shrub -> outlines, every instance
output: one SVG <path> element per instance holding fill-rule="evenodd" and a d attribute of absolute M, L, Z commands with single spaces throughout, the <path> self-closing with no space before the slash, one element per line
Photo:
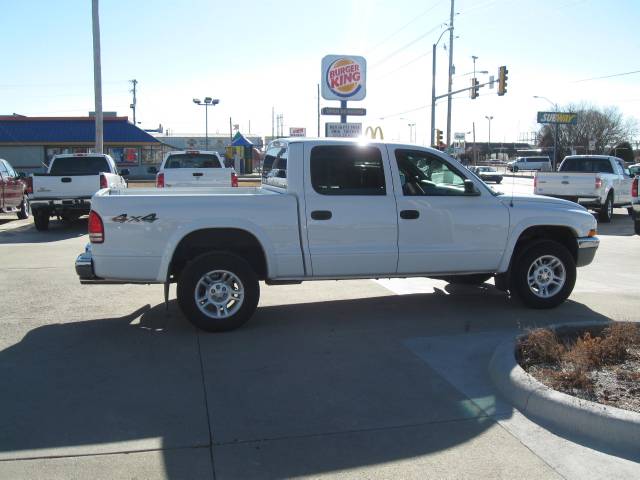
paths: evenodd
<path fill-rule="evenodd" d="M 548 329 L 534 329 L 526 336 L 520 339 L 518 346 L 518 350 L 520 357 L 520 363 L 525 369 L 533 365 L 541 363 L 555 363 L 559 362 L 565 349 L 558 339 L 554 332 Z"/>

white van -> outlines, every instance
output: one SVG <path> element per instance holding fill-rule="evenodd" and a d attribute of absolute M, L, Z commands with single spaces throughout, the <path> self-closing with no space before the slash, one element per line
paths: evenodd
<path fill-rule="evenodd" d="M 529 156 L 527 157 L 519 157 L 512 161 L 507 164 L 507 169 L 513 172 L 517 172 L 519 170 L 526 170 L 549 171 L 551 170 L 551 159 L 547 156 Z"/>

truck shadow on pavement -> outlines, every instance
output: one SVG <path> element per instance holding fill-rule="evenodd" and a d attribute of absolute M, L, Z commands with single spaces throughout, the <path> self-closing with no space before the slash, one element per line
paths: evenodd
<path fill-rule="evenodd" d="M 623 209 L 616 209 L 610 223 L 606 223 L 598 222 L 597 230 L 599 236 L 607 236 L 611 235 L 618 236 L 631 236 L 635 235 L 633 218 Z"/>
<path fill-rule="evenodd" d="M 141 451 L 162 449 L 167 478 L 200 478 L 213 475 L 208 451 L 211 447 L 217 478 L 282 478 L 370 466 L 440 452 L 485 435 L 486 453 L 469 462 L 503 461 L 491 444 L 493 420 L 404 345 L 407 338 L 531 327 L 566 321 L 605 318 L 577 302 L 568 302 L 552 312 L 526 310 L 487 286 L 483 295 L 467 287 L 431 294 L 401 295 L 261 307 L 243 329 L 219 335 L 196 332 L 180 313 L 174 300 L 166 313 L 163 305 L 143 307 L 127 316 L 41 326 L 28 332 L 22 340 L 0 352 L 0 460 Z M 175 451 L 187 452 L 176 460 Z"/>
<path fill-rule="evenodd" d="M 0 244 L 44 243 L 50 243 L 79 237 L 87 235 L 87 218 L 82 218 L 71 223 L 51 218 L 49 230 L 43 231 L 37 231 L 31 218 L 27 220 L 15 220 L 15 228 L 13 222 L 0 220 L 0 227 L 5 227 L 0 229 Z"/>

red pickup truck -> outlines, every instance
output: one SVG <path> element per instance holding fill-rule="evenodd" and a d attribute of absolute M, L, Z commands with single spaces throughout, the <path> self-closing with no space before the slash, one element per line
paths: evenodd
<path fill-rule="evenodd" d="M 17 213 L 18 219 L 25 219 L 29 217 L 30 210 L 27 195 L 27 187 L 23 180 L 24 176 L 21 174 L 17 174 L 10 164 L 6 160 L 0 159 L 0 213 Z"/>

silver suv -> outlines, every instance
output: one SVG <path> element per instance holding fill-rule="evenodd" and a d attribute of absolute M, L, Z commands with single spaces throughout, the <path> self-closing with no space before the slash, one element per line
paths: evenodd
<path fill-rule="evenodd" d="M 527 157 L 519 157 L 515 160 L 508 163 L 507 167 L 509 171 L 516 172 L 519 170 L 526 170 L 549 171 L 551 170 L 551 162 L 549 156 L 529 156 Z"/>

